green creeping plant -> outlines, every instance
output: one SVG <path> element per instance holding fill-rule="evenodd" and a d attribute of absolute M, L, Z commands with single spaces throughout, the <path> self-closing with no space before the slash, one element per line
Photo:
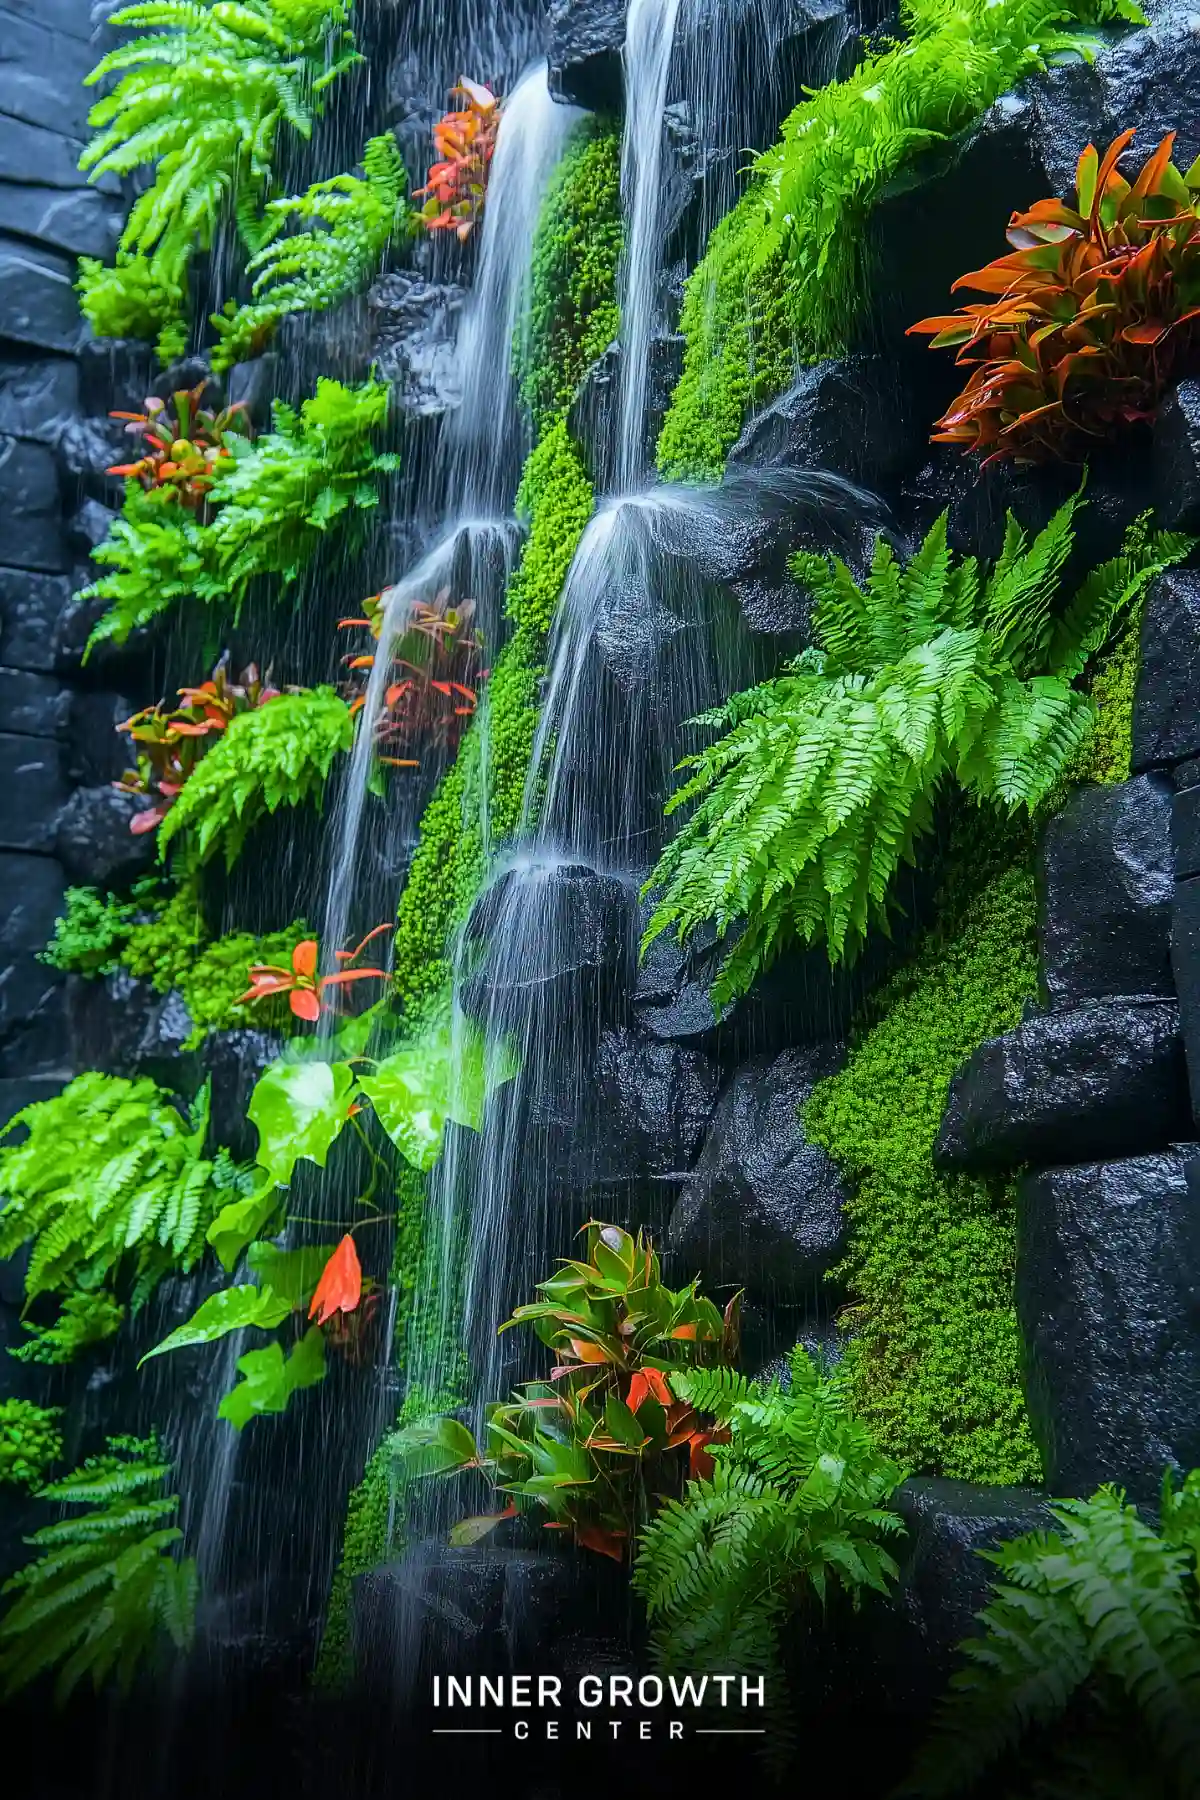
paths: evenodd
<path fill-rule="evenodd" d="M 194 247 L 208 249 L 220 222 L 231 212 L 248 250 L 261 244 L 260 203 L 271 188 L 277 137 L 282 124 L 308 139 L 325 89 L 360 58 L 347 27 L 348 0 L 147 0 L 114 13 L 109 22 L 136 34 L 107 53 L 88 77 L 88 85 L 113 82 L 88 115 L 94 134 L 79 163 L 94 179 L 107 173 L 126 178 L 149 165 L 154 178 L 130 209 L 113 271 L 88 258 L 80 265 L 83 308 L 97 335 L 159 336 L 159 355 L 169 361 L 185 342 L 187 266 Z"/>
<path fill-rule="evenodd" d="M 153 1435 L 147 1438 L 113 1437 L 106 1454 L 90 1458 L 70 1475 L 40 1490 L 39 1499 L 91 1510 L 43 1527 L 25 1541 L 41 1553 L 5 1582 L 3 1592 L 16 1596 L 0 1619 L 0 1693 L 8 1700 L 49 1670 L 57 1670 L 55 1701 L 61 1706 L 85 1676 L 97 1691 L 112 1677 L 126 1693 L 139 1669 L 158 1660 L 165 1638 L 181 1651 L 192 1641 L 196 1593 L 196 1563 L 177 1554 L 183 1533 L 172 1521 L 179 1508 L 179 1497 L 162 1493 L 171 1469 Z"/>
<path fill-rule="evenodd" d="M 938 792 L 953 780 L 980 806 L 1034 809 L 1055 789 L 1093 729 L 1096 707 L 1075 682 L 1158 572 L 1188 555 L 1195 539 L 1133 526 L 1120 555 L 1094 569 L 1066 605 L 1058 603 L 1062 569 L 1073 546 L 1076 494 L 1031 543 L 1010 513 L 1002 554 L 991 568 L 950 555 L 945 513 L 904 568 L 881 536 L 864 590 L 840 560 L 802 552 L 792 559 L 793 574 L 813 592 L 815 645 L 773 679 L 692 722 L 726 729 L 714 745 L 680 763 L 694 772 L 668 803 L 668 813 L 696 803 L 646 885 L 660 895 L 642 949 L 670 927 L 681 939 L 710 919 L 723 937 L 737 920 L 745 922 L 712 988 L 714 1009 L 748 988 L 788 943 L 825 942 L 831 963 L 854 957 L 872 925 L 886 928 L 891 879 L 932 825 Z"/>
<path fill-rule="evenodd" d="M 63 1443 L 58 1423 L 62 1408 L 45 1408 L 24 1399 L 8 1398 L 0 1402 L 0 1486 L 9 1485 L 33 1489 L 41 1484 L 50 1465 L 62 1458 Z"/>
<path fill-rule="evenodd" d="M 252 581 L 269 575 L 293 583 L 330 530 L 357 522 L 378 505 L 377 478 L 398 468 L 398 457 L 375 450 L 371 439 L 386 428 L 389 390 L 374 380 L 354 389 L 323 377 L 298 411 L 278 401 L 274 404 L 274 429 L 253 439 L 232 434 L 201 518 L 179 504 L 165 487 L 146 492 L 137 481 L 129 481 L 122 513 L 93 558 L 112 570 L 81 592 L 79 598 L 107 600 L 109 607 L 92 632 L 88 649 L 109 638 L 119 643 L 175 605 L 201 603 L 229 608 L 236 620 Z"/>
<path fill-rule="evenodd" d="M 26 1107 L 0 1132 L 0 1261 L 11 1256 L 27 1242 L 33 1245 L 24 1287 L 27 1304 L 44 1295 L 93 1294 L 129 1283 L 131 1307 L 136 1311 L 168 1272 L 190 1269 L 204 1252 L 208 1225 L 245 1179 L 223 1151 L 210 1161 L 202 1154 L 208 1130 L 208 1088 L 203 1089 L 186 1121 L 167 1093 L 146 1077 L 133 1081 L 94 1072 L 78 1076 L 55 1098 Z M 19 1145 L 3 1141 L 22 1127 L 28 1134 Z M 25 1346 L 31 1361 L 43 1359 Z"/>
<path fill-rule="evenodd" d="M 1200 1762 L 1200 1595 L 1196 1586 L 1200 1547 L 1200 1469 L 1176 1486 L 1170 1470 L 1165 1475 L 1158 1532 L 1110 1485 L 1103 1486 L 1088 1500 L 1061 1500 L 1050 1506 L 1058 1528 L 1026 1535 L 980 1554 L 997 1569 L 992 1599 L 979 1616 L 983 1631 L 959 1646 L 967 1664 L 954 1676 L 932 1736 L 900 1793 L 914 1800 L 951 1800 L 983 1791 L 978 1784 L 1002 1768 L 1018 1779 L 1023 1768 L 1034 1792 L 1064 1800 L 1195 1800 Z"/>
<path fill-rule="evenodd" d="M 233 301 L 211 319 L 219 340 L 211 361 L 218 374 L 265 346 L 281 318 L 292 313 L 325 311 L 343 298 L 362 289 L 377 272 L 389 242 L 407 229 L 407 177 L 394 136 L 389 132 L 367 141 L 362 161 L 363 177 L 345 174 L 312 184 L 304 195 L 270 201 L 266 207 L 259 248 L 246 267 L 253 280 L 253 301 L 240 307 Z M 311 227 L 286 235 L 291 223 Z"/>

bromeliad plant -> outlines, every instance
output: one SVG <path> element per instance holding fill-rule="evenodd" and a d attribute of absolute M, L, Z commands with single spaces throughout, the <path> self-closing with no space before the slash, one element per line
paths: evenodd
<path fill-rule="evenodd" d="M 248 665 L 235 681 L 229 679 L 227 658 L 222 658 L 210 679 L 196 688 L 179 689 L 179 698 L 184 704 L 168 714 L 160 703 L 133 716 L 117 727 L 137 745 L 137 765 L 113 785 L 123 792 L 154 797 L 154 805 L 133 815 L 129 829 L 136 835 L 144 834 L 161 824 L 212 741 L 221 735 L 234 718 L 256 710 L 278 698 L 283 690 L 271 687 L 269 674 L 264 682 L 255 664 Z"/>
<path fill-rule="evenodd" d="M 109 416 L 126 422 L 126 433 L 144 444 L 144 452 L 135 462 L 111 466 L 106 473 L 137 481 L 147 493 L 158 488 L 194 511 L 202 508 L 213 486 L 219 461 L 232 455 L 226 439 L 235 433 L 248 439 L 253 436 L 241 402 L 213 413 L 200 405 L 208 381 L 202 381 L 191 389 L 175 391 L 170 403 L 156 396 L 147 397 L 143 413 L 114 412 Z"/>
<path fill-rule="evenodd" d="M 933 439 L 985 454 L 985 464 L 1010 457 L 1021 462 L 1083 456 L 1090 445 L 1121 428 L 1151 419 L 1163 391 L 1195 355 L 1200 336 L 1200 158 L 1182 176 L 1170 160 L 1175 134 L 1166 135 L 1131 184 L 1119 173 L 1118 160 L 1135 136 L 1131 128 L 1113 141 L 1101 159 L 1090 143 L 1078 160 L 1074 206 L 1058 199 L 1043 200 L 1024 213 L 1013 213 L 1007 235 L 1013 253 L 959 279 L 953 286 L 997 297 L 918 322 L 909 332 L 933 336 L 933 348 L 958 347 L 957 363 L 972 370 L 967 386 L 942 418 Z"/>
<path fill-rule="evenodd" d="M 904 568 L 881 536 L 864 590 L 840 560 L 802 552 L 793 559 L 793 572 L 815 595 L 814 631 L 817 642 L 784 673 L 692 722 L 726 730 L 712 747 L 682 761 L 693 773 L 668 804 L 668 812 L 697 803 L 646 885 L 661 890 L 642 948 L 670 926 L 681 939 L 710 919 L 723 937 L 737 920 L 746 921 L 713 986 L 715 1008 L 746 989 L 788 944 L 824 942 L 832 963 L 856 955 L 872 923 L 885 927 L 893 874 L 932 826 L 938 794 L 953 781 L 979 805 L 1033 810 L 1053 791 L 1094 725 L 1094 703 L 1074 684 L 1155 575 L 1191 552 L 1195 539 L 1132 527 L 1120 555 L 1094 569 L 1066 605 L 1059 600 L 1060 577 L 1073 543 L 1078 494 L 1066 502 L 1032 543 L 1010 514 L 1001 558 L 990 569 L 951 557 L 945 513 Z"/>
<path fill-rule="evenodd" d="M 465 242 L 482 216 L 489 171 L 498 133 L 500 108 L 497 97 L 486 87 L 463 77 L 453 93 L 467 103 L 461 110 L 448 112 L 433 128 L 433 139 L 439 160 L 431 166 L 425 187 L 414 191 L 413 199 L 426 201 L 419 216 L 427 231 L 454 230 L 460 242 Z"/>
<path fill-rule="evenodd" d="M 414 602 L 402 629 L 389 644 L 389 682 L 375 729 L 378 761 L 395 767 L 418 767 L 421 757 L 410 753 L 430 748 L 452 754 L 478 706 L 478 688 L 488 673 L 481 666 L 482 642 L 471 630 L 475 609 L 474 600 L 452 601 L 449 588 L 443 588 L 430 604 Z M 338 628 L 368 628 L 377 644 L 387 626 L 389 595 L 387 590 L 365 602 L 365 617 L 342 619 Z M 375 668 L 375 653 L 349 655 L 344 659 L 348 670 L 355 674 Z M 366 692 L 355 690 L 350 711 L 357 714 L 365 704 Z"/>
<path fill-rule="evenodd" d="M 729 1363 L 737 1354 L 739 1297 L 723 1313 L 699 1293 L 697 1281 L 676 1292 L 662 1283 L 658 1258 L 644 1238 L 592 1220 L 586 1227 L 587 1259 L 564 1263 L 559 1273 L 539 1285 L 542 1300 L 519 1307 L 504 1327 L 528 1323 L 558 1358 L 547 1381 L 526 1384 L 512 1400 L 488 1407 L 482 1449 L 466 1426 L 451 1417 L 403 1428 L 387 1441 L 400 1478 L 478 1470 L 510 1502 L 501 1512 L 467 1519 L 451 1535 L 454 1543 L 475 1542 L 501 1520 L 523 1512 L 546 1513 L 545 1526 L 570 1531 L 578 1545 L 624 1561 L 640 1529 L 663 1501 L 680 1490 L 686 1475 L 712 1470 L 710 1448 L 724 1433 L 672 1385 L 679 1371 Z"/>

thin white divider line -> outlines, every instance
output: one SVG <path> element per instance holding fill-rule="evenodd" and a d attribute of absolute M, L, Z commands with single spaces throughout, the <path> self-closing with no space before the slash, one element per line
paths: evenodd
<path fill-rule="evenodd" d="M 502 1735 L 502 1728 L 432 1728 L 431 1735 Z"/>
<path fill-rule="evenodd" d="M 766 1728 L 697 1728 L 695 1735 L 766 1735 Z"/>

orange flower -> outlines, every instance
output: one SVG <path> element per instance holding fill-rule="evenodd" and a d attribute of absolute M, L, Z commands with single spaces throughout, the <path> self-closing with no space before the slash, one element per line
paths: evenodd
<path fill-rule="evenodd" d="M 327 1261 L 310 1304 L 309 1319 L 315 1318 L 318 1325 L 324 1325 L 336 1312 L 351 1313 L 356 1309 L 361 1299 L 363 1282 L 361 1266 L 352 1235 L 346 1234 Z"/>
<path fill-rule="evenodd" d="M 250 987 L 235 1003 L 241 1005 L 285 993 L 289 994 L 289 1006 L 294 1015 L 309 1022 L 315 1022 L 319 1019 L 326 989 L 366 978 L 387 979 L 387 971 L 375 968 L 345 968 L 321 977 L 316 976 L 319 956 L 318 940 L 309 938 L 299 942 L 292 952 L 292 970 L 276 965 L 252 965 L 248 972 Z M 389 924 L 375 927 L 352 952 L 338 951 L 334 954 L 339 962 L 351 964 L 374 937 L 393 928 Z"/>

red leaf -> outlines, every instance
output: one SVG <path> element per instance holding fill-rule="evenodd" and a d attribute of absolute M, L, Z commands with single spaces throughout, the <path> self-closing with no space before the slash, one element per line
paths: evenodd
<path fill-rule="evenodd" d="M 582 1546 L 607 1556 L 620 1563 L 624 1563 L 625 1557 L 626 1540 L 624 1534 L 593 1525 L 587 1525 L 576 1528 L 576 1540 Z"/>
<path fill-rule="evenodd" d="M 318 945 L 316 939 L 307 939 L 298 943 L 292 954 L 292 966 L 297 976 L 312 979 L 316 973 L 318 954 Z"/>
<path fill-rule="evenodd" d="M 320 1015 L 320 1003 L 316 994 L 312 989 L 303 988 L 292 990 L 289 1002 L 290 1008 L 294 1015 L 310 1022 L 316 1022 Z"/>
<path fill-rule="evenodd" d="M 358 1307 L 362 1294 L 362 1269 L 352 1235 L 346 1234 L 328 1259 L 312 1298 L 308 1316 L 321 1326 L 337 1312 L 350 1313 Z"/>

